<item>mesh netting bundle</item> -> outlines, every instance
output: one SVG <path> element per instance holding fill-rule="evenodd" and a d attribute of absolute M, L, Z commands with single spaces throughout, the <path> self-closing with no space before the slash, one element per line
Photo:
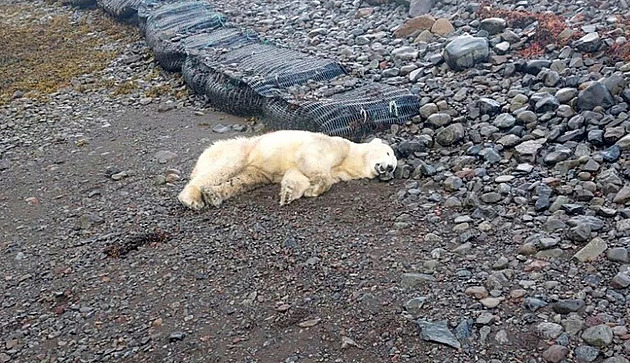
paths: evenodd
<path fill-rule="evenodd" d="M 273 96 L 277 90 L 282 90 L 294 85 L 304 84 L 308 81 L 325 81 L 346 73 L 345 69 L 338 63 L 328 59 L 311 56 L 300 52 L 265 44 L 251 44 L 220 55 L 210 64 L 215 69 L 232 74 L 233 77 L 238 77 L 262 96 Z"/>
<path fill-rule="evenodd" d="M 98 0 L 98 5 L 102 7 L 105 11 L 120 20 L 129 20 L 135 18 L 137 14 L 138 8 L 142 2 L 142 0 Z"/>
<path fill-rule="evenodd" d="M 288 96 L 270 98 L 265 104 L 263 109 L 265 118 L 269 126 L 278 129 L 300 129 L 321 132 L 331 135 L 358 138 L 382 129 L 388 128 L 391 124 L 403 124 L 419 113 L 419 100 L 417 96 L 405 90 L 385 85 L 372 83 L 356 89 L 315 100 L 300 101 Z"/>
<path fill-rule="evenodd" d="M 207 9 L 210 5 L 207 3 L 196 0 L 189 1 L 167 0 L 143 0 L 138 9 L 138 23 L 141 33 L 144 34 L 148 18 L 151 17 L 154 22 L 161 22 L 163 18 L 172 17 L 182 13 L 190 13 L 202 9 Z"/>
<path fill-rule="evenodd" d="M 189 36 L 176 41 L 167 40 L 159 42 L 152 48 L 155 54 L 157 61 L 166 69 L 172 71 L 179 71 L 188 53 L 195 53 L 201 50 L 212 48 L 223 50 L 226 49 L 234 49 L 246 45 L 253 44 L 259 41 L 258 35 L 252 31 L 242 31 L 236 28 L 220 28 L 213 31 L 200 33 Z"/>
<path fill-rule="evenodd" d="M 196 92 L 204 93 L 212 106 L 223 111 L 244 116 L 262 115 L 262 106 L 267 98 L 284 91 L 288 87 L 313 81 L 326 81 L 346 72 L 339 64 L 332 61 L 303 54 L 299 52 L 264 44 L 250 44 L 224 51 L 231 46 L 206 48 L 202 50 L 189 52 L 185 65 L 182 70 L 189 85 Z"/>
<path fill-rule="evenodd" d="M 261 114 L 262 110 L 263 98 L 254 92 L 252 88 L 248 87 L 242 82 L 236 78 L 232 78 L 214 70 L 205 63 L 202 57 L 192 55 L 187 57 L 182 67 L 182 74 L 185 81 L 192 90 L 196 93 L 206 95 L 209 104 L 219 110 L 239 116 L 243 116 L 247 117 Z"/>
<path fill-rule="evenodd" d="M 204 2 L 196 1 L 181 3 L 165 3 L 160 6 L 148 11 L 148 15 L 144 21 L 144 31 L 147 44 L 153 51 L 157 60 L 164 69 L 171 71 L 179 71 L 186 55 L 185 40 L 192 36 L 202 33 L 207 33 L 224 26 L 225 16 L 212 11 L 212 6 Z M 199 44 L 200 40 L 195 37 L 190 44 Z M 214 41 L 211 36 L 209 41 Z"/>
<path fill-rule="evenodd" d="M 61 4 L 82 7 L 89 7 L 97 5 L 97 0 L 64 0 Z"/>

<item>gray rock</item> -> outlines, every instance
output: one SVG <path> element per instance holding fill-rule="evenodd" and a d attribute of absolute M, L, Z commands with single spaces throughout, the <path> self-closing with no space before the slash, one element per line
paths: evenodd
<path fill-rule="evenodd" d="M 593 32 L 585 35 L 577 41 L 575 46 L 579 51 L 588 52 L 596 52 L 599 48 L 601 46 L 601 42 L 599 34 L 597 32 Z"/>
<path fill-rule="evenodd" d="M 490 204 L 499 202 L 502 198 L 501 194 L 500 194 L 496 192 L 489 192 L 481 195 L 481 200 L 485 203 L 490 203 Z"/>
<path fill-rule="evenodd" d="M 543 322 L 537 325 L 537 329 L 540 337 L 544 339 L 554 339 L 558 337 L 564 331 L 563 327 L 559 324 L 548 322 Z"/>
<path fill-rule="evenodd" d="M 534 140 L 529 140 L 521 143 L 515 146 L 515 150 L 520 157 L 525 160 L 533 159 L 538 152 L 543 146 L 547 139 L 536 139 Z"/>
<path fill-rule="evenodd" d="M 174 332 L 169 335 L 169 342 L 173 342 L 182 340 L 184 339 L 186 335 L 184 332 L 178 331 L 176 332 Z"/>
<path fill-rule="evenodd" d="M 457 326 L 454 330 L 455 334 L 455 337 L 459 340 L 465 340 L 469 338 L 471 336 L 474 323 L 472 319 L 463 319 Z"/>
<path fill-rule="evenodd" d="M 582 308 L 585 304 L 584 300 L 580 299 L 564 299 L 560 300 L 553 304 L 552 308 L 554 312 L 565 315 L 572 312 L 576 312 Z"/>
<path fill-rule="evenodd" d="M 434 103 L 428 103 L 424 105 L 419 109 L 420 116 L 424 119 L 428 119 L 430 116 L 439 112 L 439 110 L 436 104 Z"/>
<path fill-rule="evenodd" d="M 427 274 L 417 273 L 404 273 L 401 278 L 401 285 L 405 287 L 412 288 L 428 283 L 434 282 L 436 281 L 435 277 Z"/>
<path fill-rule="evenodd" d="M 491 115 L 491 116 L 499 113 L 501 108 L 501 104 L 493 99 L 483 97 L 478 100 L 477 105 L 481 114 L 486 115 Z"/>
<path fill-rule="evenodd" d="M 604 363 L 630 363 L 630 361 L 624 357 L 616 356 L 617 357 L 612 357 L 607 359 L 602 362 Z"/>
<path fill-rule="evenodd" d="M 611 284 L 612 287 L 621 289 L 626 288 L 630 285 L 630 271 L 621 271 L 612 279 Z"/>
<path fill-rule="evenodd" d="M 455 70 L 461 70 L 472 67 L 476 64 L 484 61 L 488 58 L 489 52 L 489 48 L 487 40 L 485 38 L 466 36 L 460 36 L 450 42 L 445 48 L 443 52 L 444 59 L 449 66 L 450 67 Z"/>
<path fill-rule="evenodd" d="M 582 345 L 574 348 L 574 353 L 578 361 L 585 362 L 593 362 L 598 356 L 600 352 L 598 348 L 590 346 Z"/>
<path fill-rule="evenodd" d="M 567 237 L 572 240 L 578 242 L 585 242 L 589 240 L 591 236 L 591 229 L 588 224 L 582 224 L 568 230 L 567 233 Z"/>
<path fill-rule="evenodd" d="M 403 46 L 392 50 L 391 54 L 396 58 L 403 60 L 415 60 L 418 56 L 418 51 L 415 47 L 409 46 Z"/>
<path fill-rule="evenodd" d="M 507 25 L 506 19 L 498 18 L 487 18 L 480 21 L 479 28 L 488 32 L 489 35 L 494 35 L 499 33 L 506 29 Z"/>
<path fill-rule="evenodd" d="M 395 148 L 401 156 L 401 157 L 406 158 L 411 155 L 417 152 L 422 152 L 426 150 L 427 146 L 422 141 L 416 140 L 405 140 L 398 144 Z"/>
<path fill-rule="evenodd" d="M 527 309 L 533 312 L 537 311 L 537 310 L 546 306 L 548 306 L 546 302 L 542 300 L 537 298 L 528 297 L 523 300 L 523 306 Z"/>
<path fill-rule="evenodd" d="M 220 124 L 218 124 L 212 128 L 212 130 L 213 132 L 221 134 L 226 133 L 231 131 L 231 128 L 228 126 Z"/>
<path fill-rule="evenodd" d="M 579 92 L 577 89 L 573 88 L 562 88 L 557 91 L 556 90 L 555 96 L 558 100 L 560 103 L 565 104 L 569 103 L 571 100 L 577 96 Z"/>
<path fill-rule="evenodd" d="M 447 345 L 456 349 L 462 348 L 459 342 L 451 332 L 448 328 L 446 321 L 432 322 L 419 320 L 415 322 L 420 330 L 420 335 L 423 340 L 428 341 L 435 342 Z"/>
<path fill-rule="evenodd" d="M 173 152 L 166 150 L 162 150 L 157 152 L 156 151 L 155 157 L 160 164 L 164 164 L 171 160 L 175 159 L 177 156 L 177 154 Z"/>
<path fill-rule="evenodd" d="M 578 316 L 573 315 L 564 320 L 562 320 L 562 324 L 565 330 L 569 335 L 574 336 L 578 334 L 582 329 L 584 325 L 584 321 Z"/>
<path fill-rule="evenodd" d="M 509 340 L 508 335 L 506 330 L 502 329 L 498 331 L 495 336 L 495 340 L 498 341 L 496 342 L 503 345 L 509 343 Z"/>
<path fill-rule="evenodd" d="M 535 203 L 534 207 L 536 211 L 542 211 L 548 209 L 551 203 L 550 200 L 551 195 L 552 191 L 547 185 L 543 184 L 537 188 L 537 190 L 538 198 Z"/>
<path fill-rule="evenodd" d="M 463 185 L 463 182 L 461 178 L 453 176 L 446 178 L 443 183 L 445 189 L 449 191 L 456 191 L 460 189 Z"/>
<path fill-rule="evenodd" d="M 493 125 L 501 129 L 508 129 L 514 126 L 516 122 L 516 120 L 512 115 L 505 113 L 498 115 L 495 119 L 493 123 Z"/>
<path fill-rule="evenodd" d="M 526 73 L 534 75 L 538 75 L 543 69 L 548 68 L 551 66 L 551 61 L 542 59 L 533 59 L 535 60 L 530 60 L 525 64 L 525 68 L 524 69 Z"/>
<path fill-rule="evenodd" d="M 437 113 L 430 115 L 427 120 L 427 123 L 437 128 L 442 127 L 448 125 L 451 121 L 451 117 L 449 114 L 441 113 Z"/>
<path fill-rule="evenodd" d="M 493 314 L 488 312 L 483 312 L 483 313 L 479 315 L 475 322 L 479 325 L 486 325 L 492 322 L 495 318 Z"/>
<path fill-rule="evenodd" d="M 545 94 L 537 100 L 534 106 L 536 113 L 543 113 L 555 111 L 560 105 L 559 100 L 554 96 L 549 94 Z"/>
<path fill-rule="evenodd" d="M 558 363 L 564 360 L 564 358 L 568 355 L 569 351 L 567 347 L 559 345 L 551 345 L 548 349 L 544 351 L 542 355 L 545 361 L 553 363 Z"/>
<path fill-rule="evenodd" d="M 587 110 L 593 110 L 596 106 L 600 106 L 606 109 L 612 107 L 615 103 L 613 96 L 603 83 L 599 82 L 594 82 L 585 89 L 579 92 L 577 106 L 578 110 L 582 111 Z"/>
<path fill-rule="evenodd" d="M 622 247 L 615 247 L 617 248 L 612 248 L 607 251 L 607 258 L 611 261 L 625 263 L 629 263 L 630 261 L 627 248 Z"/>
<path fill-rule="evenodd" d="M 9 169 L 11 166 L 11 161 L 7 159 L 0 159 L 0 171 Z"/>
<path fill-rule="evenodd" d="M 169 100 L 157 106 L 159 107 L 157 108 L 158 112 L 166 112 L 176 108 L 176 106 L 175 102 Z"/>
<path fill-rule="evenodd" d="M 445 146 L 449 146 L 463 139 L 465 135 L 465 131 L 463 125 L 459 123 L 455 123 L 448 126 L 440 130 L 437 134 L 435 139 L 440 145 Z"/>
<path fill-rule="evenodd" d="M 599 129 L 595 130 L 590 130 L 587 135 L 587 140 L 594 145 L 599 146 L 603 145 L 604 143 L 604 130 L 600 130 Z"/>
<path fill-rule="evenodd" d="M 429 13 L 432 8 L 434 4 L 435 0 L 409 0 L 409 16 L 414 17 L 425 14 Z"/>
<path fill-rule="evenodd" d="M 427 298 L 423 296 L 424 297 L 419 297 L 408 300 L 404 305 L 405 309 L 412 315 L 415 317 L 416 316 L 420 315 L 423 307 L 427 299 Z"/>
<path fill-rule="evenodd" d="M 597 231 L 601 230 L 604 226 L 604 222 L 602 219 L 592 216 L 577 216 L 570 218 L 567 222 L 569 225 L 575 227 L 584 224 L 588 225 L 592 231 Z"/>
<path fill-rule="evenodd" d="M 501 155 L 494 149 L 492 148 L 485 148 L 478 154 L 484 158 L 484 160 L 492 164 L 495 164 L 501 161 L 502 159 Z"/>
<path fill-rule="evenodd" d="M 629 201 L 630 201 L 630 186 L 626 185 L 616 194 L 613 200 L 614 203 L 623 204 L 624 204 Z"/>
<path fill-rule="evenodd" d="M 598 347 L 603 347 L 607 346 L 611 344 L 613 339 L 613 333 L 612 329 L 608 326 L 604 324 L 600 324 L 586 329 L 582 334 L 582 338 L 587 344 Z"/>
<path fill-rule="evenodd" d="M 521 138 L 517 136 L 512 134 L 509 134 L 504 136 L 497 140 L 497 144 L 503 145 L 503 146 L 508 148 L 513 147 L 518 144 L 520 143 Z"/>
<path fill-rule="evenodd" d="M 601 253 L 602 254 L 607 248 L 607 244 L 602 238 L 596 237 L 573 256 L 580 261 L 583 262 L 595 261 Z"/>

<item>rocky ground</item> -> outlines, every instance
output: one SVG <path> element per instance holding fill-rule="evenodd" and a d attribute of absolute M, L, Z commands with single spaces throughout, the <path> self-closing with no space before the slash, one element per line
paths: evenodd
<path fill-rule="evenodd" d="M 420 362 L 627 362 L 630 355 L 630 215 L 628 83 L 626 2 L 578 2 L 516 1 L 489 8 L 472 2 L 418 1 L 400 4 L 381 1 L 271 1 L 242 6 L 242 0 L 230 0 L 216 5 L 230 17 L 287 46 L 341 60 L 356 76 L 408 88 L 421 96 L 420 115 L 407 125 L 395 126 L 380 135 L 392 142 L 400 157 L 397 179 L 389 183 L 370 181 L 339 184 L 323 197 L 279 208 L 275 186 L 238 197 L 218 209 L 194 213 L 180 207 L 175 198 L 200 151 L 213 139 L 260 131 L 260 124 L 205 109 L 202 98 L 188 94 L 179 76 L 162 72 L 131 27 L 128 38 L 109 38 L 103 45 L 115 59 L 105 67 L 73 78 L 46 99 L 18 89 L 0 111 L 0 237 L 0 287 L 0 362 L 62 362 L 119 360 L 133 362 Z M 48 11 L 90 25 L 107 16 L 96 10 L 77 10 L 53 4 L 35 3 Z M 19 7 L 23 16 L 35 12 L 36 7 Z M 464 43 L 476 51 L 466 58 Z"/>

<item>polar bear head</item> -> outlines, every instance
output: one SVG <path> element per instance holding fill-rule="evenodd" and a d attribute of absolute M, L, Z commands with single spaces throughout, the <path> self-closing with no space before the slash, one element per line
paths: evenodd
<path fill-rule="evenodd" d="M 370 172 L 370 177 L 376 177 L 391 176 L 396 168 L 397 162 L 393 149 L 382 140 L 378 138 L 375 138 L 367 144 L 367 150 L 364 156 L 365 166 Z"/>

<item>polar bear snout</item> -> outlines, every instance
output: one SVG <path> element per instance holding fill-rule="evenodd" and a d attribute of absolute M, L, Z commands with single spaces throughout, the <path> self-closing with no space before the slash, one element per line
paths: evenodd
<path fill-rule="evenodd" d="M 395 166 L 387 163 L 377 163 L 375 166 L 375 170 L 379 175 L 388 174 L 393 172 L 395 168 Z"/>

